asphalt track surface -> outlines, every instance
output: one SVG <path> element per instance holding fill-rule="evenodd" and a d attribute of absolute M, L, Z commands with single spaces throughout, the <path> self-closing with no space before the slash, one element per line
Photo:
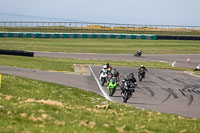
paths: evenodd
<path fill-rule="evenodd" d="M 130 99 L 129 99 L 127 104 L 136 106 L 137 107 L 161 112 L 168 113 L 176 114 L 188 117 L 193 117 L 200 118 L 200 77 L 192 76 L 182 71 L 175 71 L 159 69 L 148 69 L 148 72 L 144 81 L 140 82 L 137 77 L 137 68 L 131 67 L 113 67 L 119 71 L 120 75 L 126 77 L 131 71 L 135 74 L 137 81 L 138 86 Z M 118 87 L 116 92 L 113 97 L 109 97 L 110 100 L 119 102 L 123 103 L 122 98 L 120 93 L 121 91 L 120 87 Z M 100 66 L 91 66 L 95 76 L 98 78 L 98 74 L 102 67 Z M 102 88 L 108 96 L 107 86 L 102 87 Z"/>
<path fill-rule="evenodd" d="M 200 78 L 189 74 L 182 71 L 175 71 L 159 69 L 149 69 L 145 80 L 141 82 L 137 82 L 138 86 L 133 94 L 133 96 L 129 99 L 127 104 L 136 106 L 136 107 L 167 113 L 177 114 L 182 116 L 200 118 Z M 0 73 L 9 74 L 34 79 L 66 85 L 80 88 L 85 90 L 94 92 L 103 96 L 108 97 L 111 101 L 123 103 L 119 87 L 113 97 L 108 96 L 107 87 L 103 87 L 101 91 L 94 77 L 98 78 L 98 74 L 102 66 L 91 66 L 91 69 L 94 75 L 83 75 L 75 73 L 56 72 L 36 70 L 21 68 L 2 66 L 0 66 Z M 85 59 L 118 60 L 138 60 L 147 61 L 151 60 L 158 61 L 167 61 L 180 63 L 182 67 L 193 67 L 193 65 L 199 64 L 200 59 L 200 55 L 148 55 L 144 55 L 140 58 L 134 57 L 131 55 L 114 55 L 92 54 L 80 54 L 58 53 L 50 53 L 36 52 L 35 55 L 38 56 L 43 56 L 63 58 Z M 121 76 L 127 76 L 132 71 L 137 77 L 137 68 L 131 67 L 118 67 L 112 66 L 120 72 Z M 190 63 L 186 63 L 188 56 L 190 59 Z M 101 92 L 104 91 L 104 93 Z"/>
<path fill-rule="evenodd" d="M 164 54 L 144 54 L 140 57 L 136 57 L 132 55 L 128 54 L 96 54 L 78 53 L 71 53 L 53 52 L 34 52 L 34 55 L 37 56 L 49 57 L 62 58 L 82 59 L 95 60 L 116 60 L 141 61 L 165 61 L 173 63 L 175 61 L 174 66 L 178 67 L 182 67 L 195 68 L 199 63 L 200 65 L 200 54 Z M 190 62 L 191 63 L 187 63 L 188 57 Z"/>

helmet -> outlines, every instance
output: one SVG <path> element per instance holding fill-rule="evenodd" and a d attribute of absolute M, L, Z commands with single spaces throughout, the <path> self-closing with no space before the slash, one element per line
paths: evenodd
<path fill-rule="evenodd" d="M 134 74 L 132 73 L 130 73 L 128 78 L 131 79 L 135 78 L 134 77 Z"/>
<path fill-rule="evenodd" d="M 104 64 L 103 69 L 107 69 L 107 66 L 105 65 Z"/>
<path fill-rule="evenodd" d="M 132 73 L 129 74 L 130 77 L 134 77 L 134 74 Z"/>
<path fill-rule="evenodd" d="M 141 65 L 141 67 L 144 67 L 144 65 Z"/>
<path fill-rule="evenodd" d="M 109 65 L 109 62 L 107 62 L 106 65 Z"/>

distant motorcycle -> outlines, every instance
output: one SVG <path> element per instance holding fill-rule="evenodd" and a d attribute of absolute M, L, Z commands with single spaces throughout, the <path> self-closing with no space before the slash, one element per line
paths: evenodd
<path fill-rule="evenodd" d="M 142 51 L 137 51 L 135 55 L 136 57 L 140 57 L 142 55 Z"/>
<path fill-rule="evenodd" d="M 138 78 L 140 82 L 145 78 L 145 70 L 139 70 L 138 73 Z"/>
<path fill-rule="evenodd" d="M 193 71 L 200 71 L 200 64 L 197 66 L 196 67 Z"/>
<path fill-rule="evenodd" d="M 103 87 L 104 85 L 107 81 L 108 76 L 107 72 L 102 72 L 99 77 L 100 82 Z"/>
<path fill-rule="evenodd" d="M 123 98 L 123 102 L 125 102 L 126 103 L 128 99 L 132 96 L 132 92 L 134 92 L 137 85 L 136 81 L 135 83 L 134 83 L 128 80 L 124 82 L 123 90 L 121 94 Z"/>

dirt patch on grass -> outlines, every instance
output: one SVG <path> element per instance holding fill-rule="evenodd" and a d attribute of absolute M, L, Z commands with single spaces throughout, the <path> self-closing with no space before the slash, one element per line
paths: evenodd
<path fill-rule="evenodd" d="M 60 102 L 48 99 L 49 100 L 43 100 L 42 98 L 42 100 L 28 99 L 24 102 L 28 103 L 32 103 L 32 102 L 45 104 L 58 106 L 59 107 L 64 107 L 64 105 Z"/>
<path fill-rule="evenodd" d="M 89 120 L 84 120 L 80 122 L 80 125 L 82 125 L 92 129 L 92 127 L 93 129 L 96 124 L 96 122 L 88 121 Z"/>

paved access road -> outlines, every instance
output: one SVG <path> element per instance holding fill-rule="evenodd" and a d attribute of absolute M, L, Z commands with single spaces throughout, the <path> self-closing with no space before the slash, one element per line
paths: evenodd
<path fill-rule="evenodd" d="M 176 114 L 189 117 L 193 117 L 200 118 L 200 77 L 192 76 L 182 71 L 174 71 L 159 69 L 148 69 L 148 72 L 144 81 L 140 82 L 138 81 L 137 74 L 137 68 L 131 67 L 114 67 L 112 68 L 116 68 L 119 72 L 121 76 L 127 76 L 132 71 L 135 75 L 137 80 L 138 86 L 130 99 L 129 99 L 127 104 L 133 105 L 140 108 L 148 109 L 161 112 L 170 113 Z M 121 91 L 119 87 L 113 97 L 110 97 L 108 94 L 107 88 L 103 86 L 103 89 L 108 97 L 113 101 L 121 102 L 122 104 L 122 98 L 120 93 Z M 93 66 L 91 67 L 96 77 L 98 77 L 98 74 L 102 67 L 98 66 Z"/>
<path fill-rule="evenodd" d="M 78 53 L 71 53 L 53 52 L 35 52 L 35 56 L 53 57 L 60 58 L 66 58 L 81 59 L 100 60 L 123 60 L 142 61 L 167 61 L 172 63 L 175 62 L 174 66 L 181 67 L 195 68 L 199 63 L 200 65 L 200 54 L 179 54 L 181 55 L 175 54 L 145 54 L 140 57 L 136 57 L 132 55 L 128 54 L 96 54 Z M 187 59 L 189 58 L 190 63 L 187 63 Z"/>

